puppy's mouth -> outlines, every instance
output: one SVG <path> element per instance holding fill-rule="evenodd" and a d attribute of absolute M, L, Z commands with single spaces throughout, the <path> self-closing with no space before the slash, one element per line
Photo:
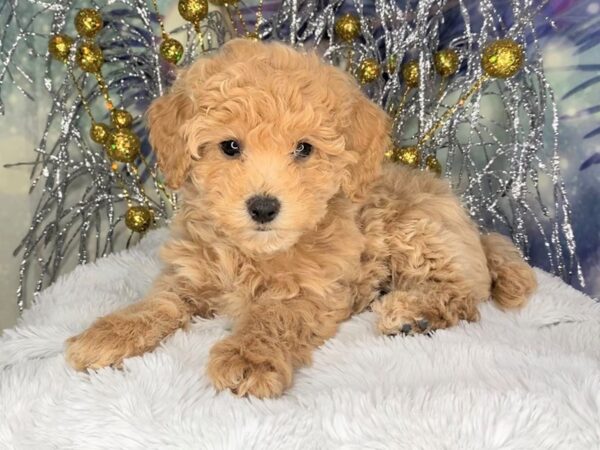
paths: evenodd
<path fill-rule="evenodd" d="M 255 231 L 262 232 L 266 232 L 271 231 L 274 229 L 270 226 L 266 225 L 258 225 L 255 229 Z"/>

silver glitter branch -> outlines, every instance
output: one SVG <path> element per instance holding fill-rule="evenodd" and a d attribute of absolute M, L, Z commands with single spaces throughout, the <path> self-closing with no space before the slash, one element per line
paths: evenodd
<path fill-rule="evenodd" d="M 393 137 L 397 147 L 414 145 L 437 123 L 437 129 L 421 147 L 420 169 L 426 169 L 426 156 L 434 156 L 480 227 L 508 233 L 527 256 L 533 256 L 533 250 L 543 248 L 548 269 L 575 284 L 584 285 L 570 221 L 570 209 L 560 175 L 558 151 L 558 114 L 553 92 L 544 75 L 540 46 L 534 23 L 544 2 L 531 0 L 408 0 L 404 2 L 385 0 L 264 0 L 265 14 L 257 29 L 261 39 L 283 41 L 299 47 L 316 47 L 330 63 L 343 65 L 360 78 L 359 64 L 367 58 L 374 60 L 380 71 L 375 79 L 364 84 L 364 92 L 393 116 Z M 0 81 L 0 97 L 12 85 L 33 99 L 32 63 L 46 66 L 43 83 L 52 106 L 32 164 L 32 190 L 40 197 L 32 223 L 17 252 L 22 255 L 18 301 L 22 309 L 27 278 L 35 271 L 35 290 L 41 289 L 68 267 L 67 260 L 85 263 L 129 244 L 123 216 L 127 202 L 149 199 L 157 219 L 164 222 L 172 212 L 169 200 L 160 190 L 160 179 L 141 119 L 151 100 L 162 94 L 173 80 L 173 68 L 159 57 L 160 32 L 149 1 L 133 0 L 93 3 L 102 11 L 106 27 L 97 40 L 107 57 L 103 72 L 115 105 L 136 113 L 134 130 L 141 138 L 148 165 L 142 164 L 137 176 L 134 167 L 126 166 L 115 172 L 103 149 L 87 139 L 89 120 L 83 112 L 83 105 L 64 66 L 46 61 L 47 35 L 34 32 L 36 21 L 50 23 L 51 34 L 65 32 L 78 5 L 71 0 L 55 2 L 10 0 L 0 7 L 2 30 Z M 511 79 L 482 81 L 481 52 L 488 42 L 506 37 L 525 45 L 526 59 L 523 69 Z M 184 65 L 220 46 L 228 37 L 231 28 L 220 12 L 212 12 L 203 22 L 201 43 L 190 25 L 170 32 L 185 44 Z M 459 71 L 444 80 L 435 72 L 432 55 L 442 48 L 454 49 L 460 57 Z M 361 36 L 349 42 L 340 40 L 334 33 L 336 19 L 348 11 L 358 16 Z M 104 118 L 102 100 L 92 76 L 78 75 L 78 80 L 99 121 Z M 403 65 L 416 59 L 420 75 L 418 86 L 409 89 L 402 75 Z M 256 5 L 237 4 L 247 23 L 255 22 Z M 455 108 L 457 100 L 470 92 L 462 108 Z M 439 119 L 449 110 L 454 112 L 440 124 Z M 72 54 L 68 67 L 76 72 Z"/>
<path fill-rule="evenodd" d="M 501 11 L 497 6 L 499 2 L 484 0 L 479 2 L 422 0 L 415 2 L 407 1 L 404 6 L 385 0 L 374 0 L 375 15 L 368 16 L 365 12 L 366 3 L 355 0 L 354 10 L 361 22 L 361 39 L 350 43 L 333 40 L 325 50 L 324 57 L 337 65 L 346 58 L 351 48 L 353 57 L 350 66 L 355 70 L 365 58 L 374 58 L 384 74 L 364 86 L 365 92 L 385 109 L 392 112 L 401 103 L 403 109 L 393 118 L 394 139 L 398 146 L 416 145 L 420 137 L 482 77 L 481 51 L 492 40 L 508 37 L 526 45 L 527 57 L 523 70 L 513 78 L 485 82 L 421 149 L 420 168 L 426 169 L 426 155 L 435 156 L 471 214 L 483 229 L 500 231 L 510 235 L 526 256 L 531 257 L 534 248 L 544 248 L 546 262 L 550 271 L 575 284 L 584 285 L 583 275 L 576 254 L 575 242 L 570 221 L 571 212 L 559 169 L 557 108 L 552 90 L 545 78 L 534 21 L 545 2 L 527 0 L 504 2 Z M 433 71 L 433 54 L 441 48 L 453 48 L 460 56 L 462 68 L 448 83 Z M 401 73 L 402 62 L 418 59 L 420 77 L 418 87 L 407 92 Z M 481 110 L 492 106 L 504 116 L 496 120 L 485 116 Z M 450 19 L 456 36 L 442 38 L 442 32 L 448 32 Z M 386 72 L 391 55 L 397 59 L 397 67 Z M 510 26 L 505 22 L 508 16 L 515 22 Z"/>
<path fill-rule="evenodd" d="M 50 35 L 62 33 L 75 35 L 72 25 L 74 15 L 81 6 L 71 0 L 49 3 L 33 0 L 26 3 L 14 0 L 0 8 L 5 26 L 2 46 L 3 64 L 0 74 L 0 81 L 9 80 L 31 99 L 35 67 L 23 55 L 35 56 L 36 67 L 45 67 L 43 74 L 43 100 L 50 99 L 48 118 L 31 163 L 31 190 L 39 199 L 30 227 L 14 254 L 22 254 L 17 295 L 18 306 L 22 311 L 29 278 L 34 277 L 35 292 L 54 281 L 61 272 L 76 263 L 84 264 L 120 248 L 128 246 L 134 234 L 125 227 L 124 213 L 131 204 L 147 204 L 153 212 L 155 221 L 164 223 L 172 213 L 174 198 L 165 192 L 155 159 L 148 143 L 142 117 L 152 99 L 162 94 L 174 78 L 173 66 L 159 57 L 160 34 L 155 13 L 150 3 L 138 0 L 91 4 L 102 11 L 104 28 L 95 41 L 103 50 L 105 61 L 102 71 L 110 96 L 116 107 L 126 109 L 134 115 L 133 131 L 140 137 L 142 160 L 132 164 L 121 164 L 116 170 L 103 147 L 89 140 L 90 118 L 86 115 L 85 104 L 89 105 L 96 122 L 109 122 L 103 99 L 94 76 L 78 71 L 73 50 L 66 66 L 48 57 L 46 49 Z M 220 12 L 211 12 L 201 25 L 201 42 L 190 24 L 169 33 L 183 41 L 186 52 L 184 63 L 188 63 L 204 53 L 219 48 L 227 37 L 227 27 Z M 49 33 L 41 34 L 31 32 L 36 20 L 50 24 Z M 18 81 L 14 73 L 24 74 Z M 3 82 L 0 93 L 7 91 Z M 79 96 L 77 85 L 84 97 Z"/>

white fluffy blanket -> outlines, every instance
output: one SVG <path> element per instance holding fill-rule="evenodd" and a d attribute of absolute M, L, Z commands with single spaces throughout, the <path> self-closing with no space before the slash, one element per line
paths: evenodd
<path fill-rule="evenodd" d="M 537 271 L 540 288 L 528 307 L 519 312 L 502 313 L 491 304 L 481 306 L 482 321 L 438 332 L 432 337 L 381 337 L 375 332 L 372 313 L 365 313 L 344 324 L 337 336 L 316 352 L 313 366 L 297 372 L 294 385 L 280 400 L 239 399 L 228 392 L 216 393 L 203 372 L 210 346 L 229 332 L 227 320 L 197 321 L 187 331 L 179 331 L 154 352 L 126 361 L 124 370 L 105 369 L 84 374 L 68 369 L 63 358 L 63 340 L 87 327 L 96 318 L 140 297 L 159 270 L 155 249 L 165 237 L 165 231 L 152 232 L 138 247 L 77 269 L 44 291 L 16 328 L 6 331 L 0 341 L 0 448 L 36 449 L 57 448 L 98 449 L 178 448 L 183 449 L 485 449 L 600 448 L 600 305 L 544 272 Z"/>

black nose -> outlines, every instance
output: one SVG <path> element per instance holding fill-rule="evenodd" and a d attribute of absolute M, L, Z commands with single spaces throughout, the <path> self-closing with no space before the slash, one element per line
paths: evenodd
<path fill-rule="evenodd" d="M 246 203 L 248 211 L 253 220 L 259 223 L 266 223 L 271 221 L 276 217 L 280 210 L 280 203 L 277 198 L 270 196 L 259 195 L 261 196 L 254 196 L 248 199 Z"/>

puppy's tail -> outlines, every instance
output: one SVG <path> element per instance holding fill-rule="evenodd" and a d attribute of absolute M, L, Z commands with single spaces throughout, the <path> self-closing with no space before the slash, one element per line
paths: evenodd
<path fill-rule="evenodd" d="M 524 305 L 537 287 L 537 281 L 533 270 L 522 258 L 518 250 L 508 238 L 496 233 L 491 233 L 480 237 L 483 246 L 492 280 L 492 297 L 502 308 L 517 308 Z"/>

